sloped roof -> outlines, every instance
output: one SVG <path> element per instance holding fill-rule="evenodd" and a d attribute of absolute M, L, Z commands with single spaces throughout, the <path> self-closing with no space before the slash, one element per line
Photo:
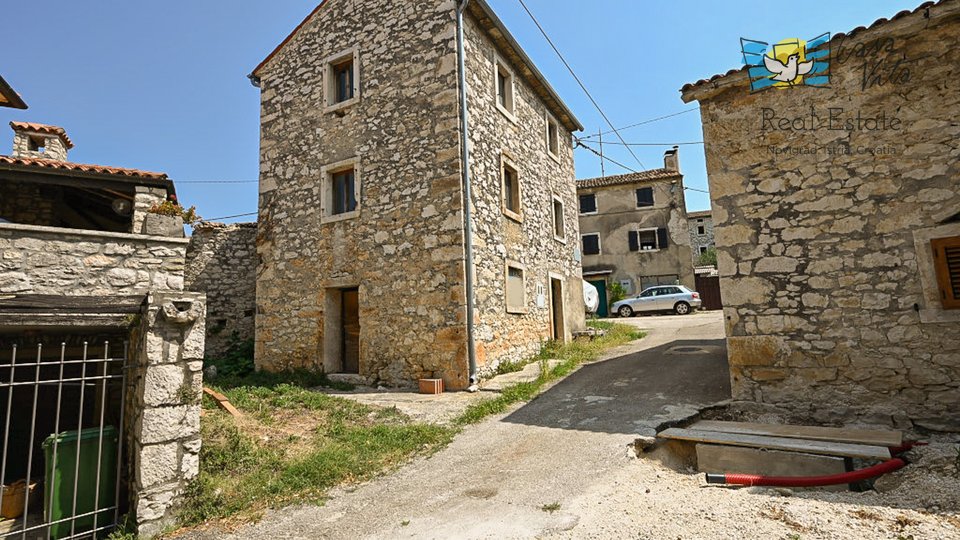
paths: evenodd
<path fill-rule="evenodd" d="M 60 138 L 68 149 L 72 149 L 74 145 L 68 136 L 64 128 L 57 126 L 35 123 L 13 121 L 9 124 L 14 131 L 26 131 L 47 134 L 56 136 Z"/>
<path fill-rule="evenodd" d="M 168 180 L 168 174 L 134 169 L 67 162 L 48 159 L 17 157 L 0 155 L 0 165 L 11 165 L 15 166 L 57 170 L 69 172 L 77 172 L 145 179 L 152 180 Z"/>
<path fill-rule="evenodd" d="M 935 1 L 928 1 L 911 10 L 904 10 L 899 12 L 889 19 L 885 18 L 878 19 L 868 26 L 860 26 L 846 33 L 839 33 L 832 36 L 830 42 L 831 44 L 843 39 L 852 37 L 864 31 L 877 28 L 886 24 L 920 12 L 925 12 L 932 7 L 955 2 L 956 0 L 937 0 Z M 748 66 L 741 67 L 732 69 L 724 73 L 717 74 L 705 79 L 701 79 L 695 82 L 686 84 L 679 90 L 684 94 L 702 85 L 715 82 L 730 76 L 747 71 Z M 684 99 L 686 102 L 691 100 Z"/>
<path fill-rule="evenodd" d="M 712 211 L 708 210 L 706 211 L 702 211 L 688 212 L 687 215 L 689 219 L 710 218 L 712 217 Z"/>
<path fill-rule="evenodd" d="M 28 107 L 16 91 L 0 76 L 0 107 L 7 107 L 19 109 L 27 109 Z"/>
<path fill-rule="evenodd" d="M 646 183 L 669 180 L 678 180 L 682 179 L 682 174 L 672 169 L 661 168 L 659 169 L 653 169 L 635 173 L 579 180 L 576 182 L 577 190 L 582 189 L 639 183 Z"/>
<path fill-rule="evenodd" d="M 507 57 L 520 68 L 519 71 L 546 105 L 566 128 L 574 132 L 584 130 L 583 126 L 549 83 L 485 0 L 471 0 L 468 7 L 469 13 L 475 17 L 497 46 L 507 53 Z M 252 72 L 250 76 L 251 80 L 258 80 L 262 69 L 289 43 L 330 0 L 322 0 L 316 7 Z"/>

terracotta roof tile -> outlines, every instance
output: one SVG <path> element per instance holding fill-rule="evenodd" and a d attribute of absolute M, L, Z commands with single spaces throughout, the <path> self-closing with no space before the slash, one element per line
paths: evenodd
<path fill-rule="evenodd" d="M 954 1 L 954 0 L 932 0 L 923 3 L 913 10 L 905 10 L 901 11 L 889 19 L 881 18 L 870 24 L 869 27 L 860 26 L 846 33 L 840 33 L 836 34 L 831 37 L 831 43 L 838 40 L 851 37 L 865 30 L 872 29 L 885 24 L 928 9 L 931 7 Z M 685 92 L 701 85 L 715 81 L 746 70 L 748 66 L 732 69 L 724 73 L 718 74 L 706 79 L 701 79 L 693 83 L 686 84 L 681 88 L 681 92 Z"/>
<path fill-rule="evenodd" d="M 10 124 L 11 128 L 15 131 L 29 131 L 53 135 L 60 137 L 68 149 L 72 149 L 74 146 L 63 127 L 44 124 L 12 121 Z"/>
<path fill-rule="evenodd" d="M 168 176 L 164 173 L 152 172 L 134 169 L 85 164 L 44 159 L 29 158 L 0 155 L 0 164 L 4 164 L 62 170 L 74 172 L 80 172 L 156 180 L 167 180 Z"/>
<path fill-rule="evenodd" d="M 620 175 L 578 180 L 576 184 L 577 189 L 593 188 L 636 183 L 640 183 L 674 179 L 679 179 L 683 177 L 679 172 L 669 169 L 662 168 L 660 169 L 653 169 L 636 173 L 632 173 Z"/>
<path fill-rule="evenodd" d="M 705 211 L 698 211 L 688 212 L 688 218 L 696 219 L 699 218 L 708 218 L 712 217 L 712 211 L 707 210 Z"/>

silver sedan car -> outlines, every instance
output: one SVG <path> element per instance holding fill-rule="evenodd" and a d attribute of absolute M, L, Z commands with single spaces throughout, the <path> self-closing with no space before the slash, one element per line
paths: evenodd
<path fill-rule="evenodd" d="M 673 312 L 679 315 L 685 315 L 700 308 L 702 302 L 699 293 L 680 285 L 650 287 L 634 297 L 625 299 L 613 304 L 612 311 L 623 317 L 629 317 L 642 312 Z"/>

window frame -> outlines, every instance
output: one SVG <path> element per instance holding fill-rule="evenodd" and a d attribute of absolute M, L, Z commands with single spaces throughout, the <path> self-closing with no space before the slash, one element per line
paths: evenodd
<path fill-rule="evenodd" d="M 501 190 L 501 201 L 502 213 L 512 220 L 523 223 L 523 189 L 519 169 L 508 154 L 504 152 L 501 155 L 500 171 L 499 171 Z M 516 199 L 516 210 L 508 206 L 507 187 L 507 170 L 513 171 L 516 186 L 514 195 Z"/>
<path fill-rule="evenodd" d="M 930 239 L 930 243 L 933 254 L 933 260 L 934 272 L 936 277 L 937 293 L 940 299 L 941 310 L 948 311 L 960 310 L 960 295 L 956 295 L 950 270 L 946 256 L 946 249 L 951 248 L 960 249 L 960 235 Z M 948 292 L 953 298 L 947 298 Z M 942 251 L 943 257 L 940 256 Z"/>
<path fill-rule="evenodd" d="M 321 168 L 321 174 L 323 181 L 321 192 L 321 224 L 338 222 L 357 218 L 360 214 L 362 205 L 361 194 L 361 169 L 359 157 L 355 157 L 327 165 Z M 338 174 L 352 169 L 353 173 L 355 208 L 351 211 L 338 214 L 333 213 L 334 178 Z"/>
<path fill-rule="evenodd" d="M 553 115 L 548 112 L 545 115 L 545 132 L 547 153 L 552 159 L 558 163 L 560 163 L 560 128 L 559 123 Z M 551 135 L 551 126 L 553 129 L 553 135 Z"/>
<path fill-rule="evenodd" d="M 578 194 L 578 213 L 582 216 L 597 215 L 599 212 L 598 200 L 597 193 L 588 193 Z M 593 197 L 594 205 L 594 210 L 591 212 L 582 212 L 581 207 L 582 207 L 580 199 L 582 197 Z"/>
<path fill-rule="evenodd" d="M 646 253 L 657 252 L 661 250 L 659 239 L 659 227 L 648 228 L 636 228 L 638 251 L 640 253 Z M 652 232 L 654 237 L 656 247 L 653 249 L 644 249 L 643 246 L 640 235 L 646 232 Z"/>
<path fill-rule="evenodd" d="M 505 309 L 508 314 L 525 314 L 530 311 L 527 305 L 526 282 L 526 269 L 525 265 L 515 261 L 507 259 L 504 264 L 504 301 Z M 510 269 L 519 270 L 521 273 L 522 305 L 519 306 L 511 305 L 509 292 L 510 282 Z"/>
<path fill-rule="evenodd" d="M 650 209 L 655 207 L 656 203 L 655 190 L 653 186 L 646 186 L 635 189 L 636 205 L 636 209 Z M 641 205 L 640 200 L 639 193 L 646 190 L 650 190 L 651 200 L 650 205 Z"/>
<path fill-rule="evenodd" d="M 324 61 L 324 78 L 323 82 L 324 90 L 324 112 L 334 112 L 351 106 L 359 102 L 361 98 L 361 91 L 360 52 L 358 47 L 353 47 L 327 57 Z M 352 85 L 353 97 L 343 101 L 336 101 L 338 88 L 336 73 L 336 67 L 341 65 L 348 61 L 352 63 Z"/>
<path fill-rule="evenodd" d="M 596 232 L 592 233 L 581 233 L 581 250 L 584 256 L 597 256 L 602 255 L 602 238 L 600 232 Z M 597 254 L 590 254 L 586 253 L 585 246 L 582 239 L 588 236 L 597 236 Z"/>
<path fill-rule="evenodd" d="M 493 65 L 493 95 L 496 108 L 508 118 L 512 123 L 517 123 L 516 108 L 517 103 L 516 94 L 516 78 L 515 73 L 501 57 L 496 56 Z M 500 85 L 501 71 L 505 74 L 507 79 L 505 89 L 503 104 L 501 104 L 501 98 Z"/>
<path fill-rule="evenodd" d="M 567 242 L 566 227 L 565 205 L 563 199 L 555 193 L 552 196 L 552 200 L 551 204 L 553 221 L 552 227 L 554 240 L 564 244 Z M 559 203 L 559 215 L 557 212 L 557 206 Z M 559 235 L 558 232 L 558 217 L 559 219 Z"/>

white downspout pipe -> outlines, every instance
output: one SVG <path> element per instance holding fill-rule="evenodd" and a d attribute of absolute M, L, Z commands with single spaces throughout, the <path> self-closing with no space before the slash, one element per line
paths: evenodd
<path fill-rule="evenodd" d="M 475 391 L 478 380 L 478 372 L 476 355 L 474 313 L 474 279 L 472 209 L 472 198 L 469 137 L 470 128 L 467 104 L 467 80 L 465 55 L 464 22 L 464 14 L 470 0 L 462 0 L 457 7 L 457 45 L 459 80 L 462 179 L 463 185 L 464 209 L 465 276 L 467 331 L 467 347 L 469 367 L 469 383 L 471 391 Z"/>

